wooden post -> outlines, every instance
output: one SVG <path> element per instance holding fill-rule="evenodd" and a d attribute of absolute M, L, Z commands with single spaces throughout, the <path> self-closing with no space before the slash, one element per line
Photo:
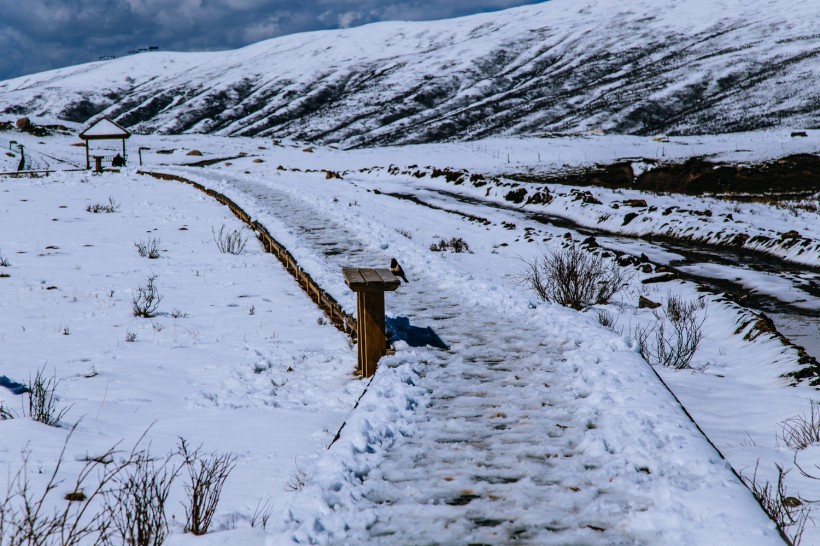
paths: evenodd
<path fill-rule="evenodd" d="M 384 291 L 366 291 L 358 293 L 357 298 L 363 299 L 361 320 L 363 327 L 362 335 L 364 350 L 364 361 L 362 365 L 362 376 L 369 377 L 375 373 L 378 360 L 385 354 L 386 344 Z"/>
<path fill-rule="evenodd" d="M 386 352 L 386 341 L 384 292 L 396 290 L 401 282 L 387 269 L 355 268 L 343 268 L 342 271 L 345 281 L 349 288 L 357 294 L 357 327 L 358 359 L 357 372 L 364 377 L 370 377 L 375 373 L 378 361 Z"/>
<path fill-rule="evenodd" d="M 102 163 L 102 156 L 94 156 L 95 164 L 94 172 L 99 173 L 103 172 Z"/>
<path fill-rule="evenodd" d="M 365 351 L 366 343 L 362 335 L 357 335 L 357 374 L 364 377 L 364 366 L 367 356 Z M 357 297 L 356 304 L 357 302 L 356 316 L 360 318 L 364 316 L 363 301 L 362 294 L 357 292 Z"/>

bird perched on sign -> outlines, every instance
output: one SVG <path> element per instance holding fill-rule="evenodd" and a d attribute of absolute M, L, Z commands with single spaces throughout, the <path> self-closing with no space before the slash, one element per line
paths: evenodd
<path fill-rule="evenodd" d="M 397 277 L 401 278 L 405 283 L 409 282 L 401 266 L 395 258 L 391 258 L 390 271 Z"/>

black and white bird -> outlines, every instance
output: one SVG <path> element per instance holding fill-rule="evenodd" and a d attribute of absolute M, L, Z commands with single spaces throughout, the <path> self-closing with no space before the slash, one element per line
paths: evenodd
<path fill-rule="evenodd" d="M 391 258 L 390 271 L 397 277 L 401 278 L 405 283 L 409 282 L 401 266 L 395 258 Z"/>

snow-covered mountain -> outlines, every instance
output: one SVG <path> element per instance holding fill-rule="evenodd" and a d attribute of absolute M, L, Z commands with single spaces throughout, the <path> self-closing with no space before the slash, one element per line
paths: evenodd
<path fill-rule="evenodd" d="M 224 135 L 260 135 L 350 145 L 428 142 L 448 139 L 597 129 L 636 134 L 725 132 L 771 127 L 803 128 L 820 127 L 820 2 L 813 0 L 640 0 L 552 0 L 545 3 L 445 21 L 380 23 L 347 30 L 306 33 L 269 40 L 234 51 L 203 53 L 154 52 L 66 68 L 0 82 L 0 114 L 53 117 L 81 123 L 102 113 L 137 131 L 214 133 Z"/>

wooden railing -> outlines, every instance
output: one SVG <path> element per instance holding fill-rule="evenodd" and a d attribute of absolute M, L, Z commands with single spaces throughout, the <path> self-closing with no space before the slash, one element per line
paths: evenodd
<path fill-rule="evenodd" d="M 227 196 L 193 181 L 180 176 L 165 173 L 145 171 L 136 171 L 140 174 L 151 176 L 161 180 L 182 182 L 188 184 L 205 193 L 230 209 L 232 213 L 254 231 L 257 237 L 267 252 L 275 255 L 311 299 L 325 314 L 331 323 L 354 340 L 358 338 L 358 329 L 355 317 L 345 312 L 341 305 L 329 293 L 322 289 L 314 279 L 300 267 L 297 261 L 289 251 L 271 235 L 265 226 L 253 219 L 240 207 Z"/>

